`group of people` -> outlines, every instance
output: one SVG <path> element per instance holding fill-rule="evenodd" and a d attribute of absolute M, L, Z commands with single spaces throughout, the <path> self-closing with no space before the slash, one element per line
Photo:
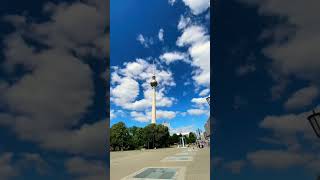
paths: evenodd
<path fill-rule="evenodd" d="M 209 143 L 205 141 L 201 140 L 198 140 L 196 143 L 199 149 L 200 148 L 204 148 L 205 146 L 209 146 Z"/>
<path fill-rule="evenodd" d="M 189 143 L 187 147 L 193 147 L 193 150 L 195 147 L 202 148 L 203 148 L 207 146 L 207 147 L 210 146 L 209 142 L 201 140 L 199 140 L 196 142 L 191 144 L 191 146 Z"/>

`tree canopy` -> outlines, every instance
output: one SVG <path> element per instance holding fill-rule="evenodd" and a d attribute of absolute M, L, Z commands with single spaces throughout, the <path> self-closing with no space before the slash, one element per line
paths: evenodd
<path fill-rule="evenodd" d="M 110 142 L 111 150 L 115 151 L 120 150 L 131 150 L 145 148 L 149 149 L 158 148 L 164 148 L 174 144 L 179 143 L 181 135 L 174 134 L 170 136 L 168 127 L 160 124 L 150 124 L 143 128 L 134 126 L 129 128 L 122 122 L 120 122 L 113 125 L 110 130 Z M 195 134 L 190 132 L 189 137 L 185 136 L 186 138 L 186 143 L 191 143 L 195 142 Z"/>

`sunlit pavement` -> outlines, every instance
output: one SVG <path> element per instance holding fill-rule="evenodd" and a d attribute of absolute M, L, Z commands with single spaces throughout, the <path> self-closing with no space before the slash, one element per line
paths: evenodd
<path fill-rule="evenodd" d="M 193 152 L 192 148 L 167 148 L 163 149 L 138 151 L 136 151 L 111 152 L 111 166 L 110 170 L 111 180 L 120 180 L 133 174 L 145 168 L 152 167 L 181 167 L 185 169 L 183 176 L 185 180 L 209 180 L 210 176 L 210 148 L 205 148 L 201 149 L 195 148 Z M 185 157 L 190 156 L 187 158 Z"/>

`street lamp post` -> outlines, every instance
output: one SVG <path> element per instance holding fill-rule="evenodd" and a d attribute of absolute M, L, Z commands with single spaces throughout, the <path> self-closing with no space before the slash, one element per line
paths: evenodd
<path fill-rule="evenodd" d="M 317 114 L 315 111 L 316 110 L 313 110 L 313 114 L 311 114 L 310 117 L 309 115 L 307 119 L 308 119 L 314 131 L 318 138 L 319 137 L 320 139 L 320 115 L 319 111 Z"/>
<path fill-rule="evenodd" d="M 312 128 L 317 136 L 318 137 L 320 138 L 320 115 L 319 111 L 317 114 L 314 109 L 312 113 L 312 114 L 307 117 L 308 120 L 312 127 Z M 320 180 L 320 176 L 318 176 L 316 180 Z"/>

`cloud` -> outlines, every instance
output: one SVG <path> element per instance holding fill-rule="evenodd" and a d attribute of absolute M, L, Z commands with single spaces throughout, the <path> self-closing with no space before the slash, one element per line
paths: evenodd
<path fill-rule="evenodd" d="M 74 157 L 70 159 L 69 159 L 65 162 L 65 166 L 68 173 L 75 177 L 76 177 L 77 180 L 98 180 L 103 179 L 107 177 L 107 170 L 106 165 L 103 161 L 91 160 L 87 160 L 81 157 Z"/>
<path fill-rule="evenodd" d="M 112 96 L 112 101 L 113 101 L 117 104 L 125 104 L 125 102 L 130 102 L 136 99 L 136 98 L 139 94 L 139 85 L 137 81 L 129 77 L 125 77 L 120 80 L 119 85 L 118 85 L 111 89 L 110 93 Z M 129 92 L 131 93 L 128 93 Z"/>
<path fill-rule="evenodd" d="M 202 97 L 200 98 L 192 98 L 191 102 L 192 102 L 199 106 L 203 106 L 208 104 L 207 100 L 205 100 L 207 99 Z"/>
<path fill-rule="evenodd" d="M 313 154 L 309 152 L 305 153 L 306 152 L 298 152 L 285 150 L 281 149 L 282 150 L 259 150 L 247 153 L 245 160 L 233 161 L 229 163 L 225 163 L 223 167 L 230 169 L 234 173 L 240 173 L 241 169 L 246 165 L 249 164 L 256 168 L 261 169 L 279 170 L 282 171 L 282 170 L 296 167 L 303 168 L 306 170 L 311 171 L 316 173 L 318 170 L 318 166 L 320 162 L 319 158 Z"/>
<path fill-rule="evenodd" d="M 182 15 L 181 14 L 180 19 L 177 27 L 179 31 L 180 30 L 181 30 L 185 28 L 189 25 L 191 24 L 191 18 L 189 17 L 185 17 Z"/>
<path fill-rule="evenodd" d="M 309 171 L 317 172 L 317 165 L 319 165 L 320 160 L 318 157 L 318 147 L 315 145 L 318 140 L 315 136 L 309 123 L 306 117 L 312 113 L 309 111 L 307 111 L 299 114 L 289 114 L 274 116 L 266 116 L 263 120 L 259 125 L 259 127 L 271 131 L 272 133 L 271 137 L 265 137 L 260 139 L 264 141 L 263 142 L 271 144 L 278 149 L 266 149 L 258 150 L 247 153 L 246 161 L 255 167 L 258 168 L 277 170 L 281 170 L 290 168 L 294 167 L 298 167 L 303 168 Z"/>
<path fill-rule="evenodd" d="M 118 117 L 122 117 L 126 116 L 125 112 L 122 110 L 117 110 L 111 109 L 110 112 L 110 119 L 114 119 Z"/>
<path fill-rule="evenodd" d="M 290 119 L 295 117 L 286 116 L 285 117 L 273 118 L 266 118 L 260 125 L 260 127 L 267 129 L 273 133 L 268 138 L 265 138 L 265 143 L 268 143 L 274 145 L 280 145 L 285 146 L 288 150 L 293 151 L 300 151 L 304 148 L 300 142 L 301 139 L 304 139 L 306 143 L 310 143 L 310 140 L 314 138 L 310 127 L 306 119 L 296 119 L 298 118 L 292 119 Z M 305 122 L 300 122 L 300 121 L 304 121 Z M 298 139 L 298 135 L 300 136 Z M 298 126 L 301 125 L 301 127 Z"/>
<path fill-rule="evenodd" d="M 189 7 L 194 15 L 198 15 L 207 10 L 210 6 L 210 0 L 184 0 L 182 1 L 186 4 L 185 5 Z"/>
<path fill-rule="evenodd" d="M 113 119 L 117 117 L 114 111 L 114 110 L 111 109 L 110 112 L 110 119 Z"/>
<path fill-rule="evenodd" d="M 31 170 L 33 171 L 38 175 L 48 175 L 50 172 L 50 168 L 51 168 L 47 162 L 39 155 L 41 154 L 24 152 L 19 153 L 5 152 L 0 155 L 0 175 L 2 180 L 6 180 L 24 177 L 26 172 L 31 172 L 27 170 Z"/>
<path fill-rule="evenodd" d="M 145 39 L 142 34 L 139 34 L 137 37 L 137 39 L 141 44 L 146 46 L 145 43 L 146 40 Z"/>
<path fill-rule="evenodd" d="M 175 4 L 176 0 L 168 0 L 168 3 L 172 6 Z"/>
<path fill-rule="evenodd" d="M 152 38 L 145 37 L 141 34 L 140 33 L 137 37 L 137 41 L 139 41 L 141 45 L 142 45 L 146 48 L 149 48 L 151 44 L 152 45 L 154 43 Z"/>
<path fill-rule="evenodd" d="M 313 86 L 309 86 L 301 89 L 297 91 L 285 102 L 284 107 L 289 110 L 303 108 L 309 105 L 311 105 L 318 96 L 319 95 L 319 91 L 317 87 Z"/>
<path fill-rule="evenodd" d="M 276 73 L 280 75 L 282 79 L 293 77 L 303 80 L 313 81 L 311 82 L 319 83 L 320 67 L 320 62 L 318 58 L 320 53 L 317 47 L 320 39 L 320 25 L 317 18 L 320 14 L 316 7 L 320 5 L 320 1 L 312 0 L 307 3 L 300 1 L 289 6 L 286 4 L 293 2 L 289 0 L 280 1 L 270 0 L 239 0 L 250 5 L 254 5 L 258 8 L 258 12 L 263 16 L 273 16 L 283 20 L 275 24 L 261 33 L 261 38 L 273 40 L 262 50 L 263 54 L 272 60 L 273 73 Z"/>
<path fill-rule="evenodd" d="M 169 111 L 159 110 L 157 112 L 157 117 L 160 119 L 171 119 L 175 118 L 177 113 L 173 111 Z"/>
<path fill-rule="evenodd" d="M 170 134 L 181 134 L 179 133 L 184 134 L 189 134 L 191 132 L 195 132 L 194 126 L 190 125 L 188 126 L 184 126 L 176 128 L 170 128 L 169 131 L 170 129 Z"/>
<path fill-rule="evenodd" d="M 147 116 L 145 113 L 141 112 L 131 111 L 130 114 L 133 119 L 134 117 L 134 120 L 141 122 L 147 122 L 151 121 L 151 117 L 150 119 L 151 116 Z"/>
<path fill-rule="evenodd" d="M 98 57 L 107 58 L 107 43 L 103 43 L 108 41 L 106 28 L 108 20 L 105 15 L 107 8 L 106 3 L 102 2 L 97 3 L 93 2 L 78 2 L 67 5 L 61 4 L 48 3 L 44 5 L 43 10 L 45 13 L 50 14 L 49 21 L 41 23 L 36 23 L 29 19 L 29 23 L 22 27 L 18 26 L 19 31 L 25 36 L 31 38 L 35 41 L 43 45 L 64 49 L 72 50 L 79 55 L 83 56 L 88 55 L 93 55 Z M 104 7 L 100 7 L 100 5 L 105 5 Z M 12 23 L 16 25 L 16 21 Z M 12 16 L 10 15 L 6 17 Z"/>
<path fill-rule="evenodd" d="M 6 104 L 8 108 L 8 112 L 1 114 L 0 125 L 8 126 L 21 140 L 25 140 L 37 143 L 42 147 L 54 150 L 85 154 L 94 152 L 97 153 L 97 144 L 91 144 L 89 143 L 99 141 L 102 147 L 104 143 L 98 140 L 104 137 L 103 133 L 96 136 L 98 127 L 80 124 L 80 119 L 87 113 L 88 109 L 93 103 L 94 89 L 93 74 L 84 57 L 97 57 L 102 60 L 107 57 L 106 43 L 107 39 L 107 19 L 105 15 L 107 6 L 105 2 L 93 1 L 88 2 L 84 1 L 70 4 L 57 4 L 49 3 L 44 6 L 43 11 L 49 15 L 48 21 L 40 22 L 36 22 L 31 19 L 24 16 L 9 15 L 5 17 L 5 20 L 13 25 L 16 31 L 8 35 L 4 40 L 4 54 L 5 60 L 3 64 L 3 68 L 8 76 L 14 76 L 14 68 L 18 65 L 29 72 L 19 76 L 15 82 L 6 87 L 2 94 L 3 95 L 2 104 Z M 90 139 L 90 142 L 83 143 L 86 138 Z M 35 43 L 26 42 L 26 39 L 30 40 Z M 85 131 L 92 128 L 96 130 L 89 131 Z M 73 128 L 77 125 L 78 128 Z M 27 18 L 28 23 L 25 22 Z"/>
<path fill-rule="evenodd" d="M 151 122 L 151 111 L 143 112 L 131 111 L 130 114 L 133 119 L 140 122 Z M 177 112 L 171 111 L 157 110 L 156 113 L 157 119 L 172 119 L 176 117 Z"/>
<path fill-rule="evenodd" d="M 193 25 L 183 29 L 182 35 L 178 38 L 178 39 L 176 43 L 178 46 L 188 46 L 188 53 L 190 54 L 191 58 L 191 65 L 197 68 L 193 72 L 193 79 L 196 83 L 197 85 L 202 86 L 209 87 L 210 83 L 210 40 L 204 27 L 195 25 Z"/>
<path fill-rule="evenodd" d="M 311 112 L 303 112 L 305 113 L 295 114 L 291 114 L 276 116 L 266 116 L 260 124 L 259 126 L 263 128 L 272 130 L 276 133 L 281 134 L 292 135 L 298 133 L 307 133 L 311 130 L 310 129 L 307 119 L 307 118 L 309 114 L 310 116 Z"/>
<path fill-rule="evenodd" d="M 289 152 L 307 152 L 313 149 L 314 149 L 314 145 L 317 139 L 313 131 L 311 126 L 306 118 L 313 112 L 308 111 L 297 114 L 287 114 L 275 116 L 266 116 L 263 120 L 259 125 L 259 127 L 268 130 L 273 133 L 268 137 L 261 138 L 263 141 L 274 145 L 281 145 L 287 148 Z M 304 147 L 309 144 L 310 149 L 307 151 Z"/>
<path fill-rule="evenodd" d="M 161 60 L 165 61 L 166 64 L 169 64 L 177 61 L 181 61 L 188 62 L 188 54 L 175 51 L 171 52 L 167 52 L 163 54 L 159 57 Z"/>
<path fill-rule="evenodd" d="M 208 108 L 209 106 L 207 101 L 206 98 L 202 97 L 198 98 L 192 98 L 191 101 L 193 103 L 193 107 L 195 108 L 188 109 L 186 113 L 193 116 L 208 115 L 210 114 L 210 110 Z"/>
<path fill-rule="evenodd" d="M 152 96 L 152 90 L 149 83 L 154 70 L 154 66 L 150 63 L 145 60 L 141 59 L 137 59 L 136 61 L 125 63 L 123 68 L 116 67 L 112 68 L 115 70 L 111 74 L 111 86 L 110 90 L 111 96 L 111 102 L 120 107 L 126 110 L 141 111 L 146 109 L 151 108 Z M 170 107 L 175 102 L 175 98 L 169 97 L 166 96 L 166 90 L 171 87 L 175 86 L 175 83 L 173 79 L 173 75 L 171 71 L 162 69 L 160 65 L 158 65 L 155 71 L 159 85 L 157 89 L 157 107 Z M 142 94 L 142 98 L 138 97 Z"/>
<path fill-rule="evenodd" d="M 184 29 L 182 34 L 178 39 L 176 43 L 178 46 L 193 45 L 199 43 L 203 43 L 208 41 L 209 40 L 209 36 L 207 35 L 205 30 L 204 27 L 195 25 L 193 25 Z"/>
<path fill-rule="evenodd" d="M 203 90 L 199 93 L 199 96 L 206 96 L 210 95 L 210 90 L 211 89 L 207 88 Z"/>
<path fill-rule="evenodd" d="M 198 116 L 201 115 L 205 115 L 209 114 L 209 111 L 208 110 L 200 109 L 188 109 L 187 112 L 189 115 L 194 115 Z"/>
<path fill-rule="evenodd" d="M 302 166 L 312 160 L 311 156 L 299 153 L 285 151 L 277 150 L 262 150 L 254 152 L 248 153 L 247 158 L 255 167 L 262 168 L 283 169 L 284 169 L 295 166 Z"/>
<path fill-rule="evenodd" d="M 183 85 L 186 86 L 193 84 L 188 80 L 186 81 L 185 81 Z"/>
<path fill-rule="evenodd" d="M 80 129 L 75 130 L 71 131 L 64 131 L 57 133 L 52 134 L 48 137 L 46 142 L 42 143 L 41 146 L 50 149 L 54 150 L 67 152 L 75 155 L 79 154 L 83 155 L 96 157 L 100 157 L 104 156 L 105 150 L 105 142 L 107 138 L 107 134 L 106 130 L 107 120 L 102 120 L 91 124 L 86 124 L 82 125 Z M 63 141 L 60 140 L 63 139 Z"/>
<path fill-rule="evenodd" d="M 158 33 L 158 37 L 160 41 L 163 41 L 164 39 L 164 30 L 161 28 Z"/>

